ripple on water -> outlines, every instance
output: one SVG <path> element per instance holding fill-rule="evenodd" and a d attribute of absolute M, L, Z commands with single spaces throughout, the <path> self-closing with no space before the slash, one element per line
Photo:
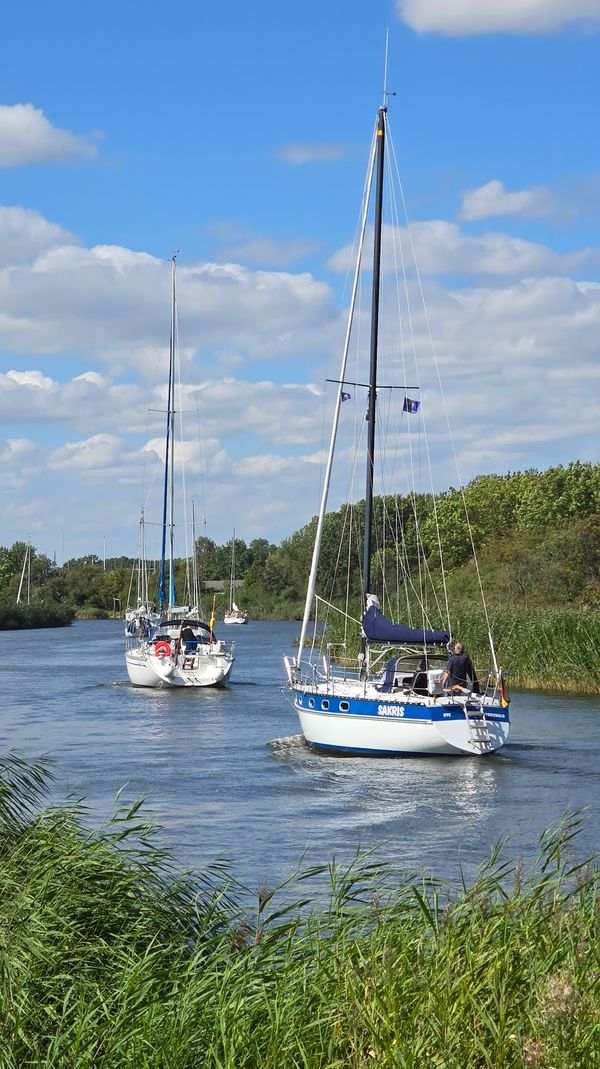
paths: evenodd
<path fill-rule="evenodd" d="M 160 690 L 132 687 L 126 679 L 121 621 L 83 622 L 59 632 L 3 633 L 4 660 L 0 665 L 0 746 L 19 749 L 28 757 L 51 754 L 57 794 L 75 786 L 98 823 L 112 810 L 115 793 L 126 784 L 123 800 L 146 796 L 181 867 L 203 867 L 214 858 L 231 858 L 235 875 L 248 884 L 278 877 L 296 864 L 308 845 L 314 863 L 353 857 L 358 846 L 381 851 L 382 860 L 447 876 L 458 863 L 476 868 L 497 840 L 509 835 L 513 853 L 528 858 L 536 851 L 538 833 L 559 821 L 568 807 L 589 806 L 580 852 L 600 853 L 600 792 L 596 742 L 600 737 L 600 699 L 555 698 L 550 702 L 532 694 L 513 694 L 511 741 L 501 752 L 486 759 L 385 759 L 326 754 L 308 747 L 299 731 L 298 717 L 282 692 L 284 654 L 290 652 L 299 624 L 254 623 L 236 634 L 236 664 L 228 688 Z"/>

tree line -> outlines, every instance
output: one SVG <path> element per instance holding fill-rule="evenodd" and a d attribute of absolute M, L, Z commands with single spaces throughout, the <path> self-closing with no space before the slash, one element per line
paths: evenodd
<path fill-rule="evenodd" d="M 388 588 L 403 583 L 411 568 L 424 564 L 434 580 L 444 566 L 452 593 L 465 600 L 475 595 L 477 580 L 473 564 L 473 548 L 477 553 L 486 591 L 492 602 L 516 603 L 525 608 L 600 607 L 600 464 L 577 461 L 570 465 L 475 477 L 463 490 L 452 488 L 437 495 L 415 494 L 378 497 L 374 505 L 373 571 L 382 574 Z M 243 603 L 255 616 L 295 617 L 301 612 L 317 524 L 315 518 L 276 546 L 263 537 L 249 542 L 235 538 L 236 578 L 244 580 Z M 132 597 L 131 586 L 136 560 L 125 556 L 103 560 L 94 554 L 72 559 L 59 566 L 31 547 L 30 596 L 33 602 L 71 605 L 79 615 L 104 615 L 123 610 Z M 319 578 L 320 589 L 328 596 L 336 596 L 349 575 L 355 596 L 360 595 L 364 501 L 327 514 L 324 527 Z M 228 580 L 231 568 L 232 540 L 220 546 L 205 536 L 196 539 L 196 559 L 202 580 Z M 27 547 L 26 542 L 15 542 L 11 548 L 0 547 L 0 607 L 15 603 Z M 149 562 L 150 579 L 158 585 L 158 562 Z M 183 581 L 184 561 L 176 562 L 176 583 Z"/>

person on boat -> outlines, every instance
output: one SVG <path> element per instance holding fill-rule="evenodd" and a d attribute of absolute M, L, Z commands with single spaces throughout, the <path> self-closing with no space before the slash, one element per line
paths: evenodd
<path fill-rule="evenodd" d="M 464 692 L 473 693 L 479 693 L 479 684 L 475 673 L 470 655 L 465 653 L 463 644 L 459 642 L 454 645 L 454 652 L 449 658 L 443 673 L 441 682 L 443 690 L 448 690 L 458 693 Z"/>
<path fill-rule="evenodd" d="M 188 624 L 183 627 L 180 634 L 180 638 L 185 652 L 191 652 L 197 649 L 198 642 L 196 636 L 191 626 Z"/>

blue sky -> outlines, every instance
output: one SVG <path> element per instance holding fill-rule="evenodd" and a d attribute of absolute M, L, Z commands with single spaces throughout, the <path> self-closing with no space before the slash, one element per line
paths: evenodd
<path fill-rule="evenodd" d="M 469 393 L 493 401 L 492 427 L 474 420 L 472 439 L 461 441 L 462 476 L 598 458 L 600 299 L 600 164 L 597 132 L 600 0 L 468 0 L 417 0 L 280 4 L 116 3 L 77 5 L 59 2 L 14 5 L 4 14 L 0 70 L 0 544 L 30 536 L 40 551 L 67 557 L 92 552 L 133 553 L 148 442 L 160 436 L 147 411 L 159 404 L 168 329 L 168 257 L 179 249 L 179 306 L 183 333 L 202 392 L 203 462 L 190 455 L 192 477 L 204 469 L 201 494 L 209 535 L 222 543 L 235 528 L 245 540 L 263 536 L 278 542 L 316 512 L 323 417 L 323 381 L 336 375 L 346 300 L 341 252 L 353 237 L 373 121 L 382 93 L 385 34 L 389 32 L 388 80 L 390 116 L 437 348 L 447 362 L 450 409 Z M 438 489 L 456 481 L 440 464 L 435 474 Z"/>

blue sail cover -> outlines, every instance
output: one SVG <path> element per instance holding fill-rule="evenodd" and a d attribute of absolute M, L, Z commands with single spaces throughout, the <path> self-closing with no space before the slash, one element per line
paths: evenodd
<path fill-rule="evenodd" d="M 371 605 L 362 616 L 362 625 L 364 634 L 369 641 L 380 642 L 406 643 L 424 645 L 447 645 L 450 640 L 450 635 L 447 631 L 437 630 L 426 630 L 422 628 L 411 628 L 401 624 L 395 624 L 386 618 L 376 606 Z"/>

